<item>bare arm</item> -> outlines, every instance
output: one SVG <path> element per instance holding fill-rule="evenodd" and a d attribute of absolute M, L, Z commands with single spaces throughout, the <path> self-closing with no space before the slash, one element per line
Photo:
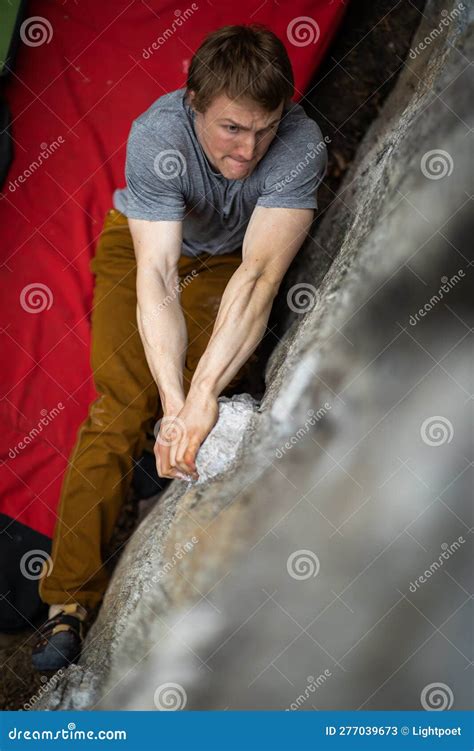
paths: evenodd
<path fill-rule="evenodd" d="M 132 236 L 137 263 L 137 322 L 149 367 L 157 385 L 164 414 L 177 414 L 184 404 L 183 379 L 183 369 L 187 343 L 187 332 L 180 302 L 179 289 L 178 261 L 181 253 L 182 239 L 182 223 L 178 221 L 153 221 L 129 219 L 129 225 Z"/>
<path fill-rule="evenodd" d="M 242 263 L 230 279 L 225 289 L 210 341 L 195 371 L 190 390 L 190 398 L 199 393 L 210 394 L 217 397 L 250 356 L 264 335 L 273 301 L 284 275 L 306 236 L 314 214 L 313 209 L 295 209 L 255 207 L 244 239 Z"/>
<path fill-rule="evenodd" d="M 312 209 L 295 209 L 255 207 L 244 239 L 242 263 L 228 282 L 223 295 L 210 341 L 197 366 L 185 404 L 178 417 L 186 429 L 181 440 L 172 446 L 158 448 L 163 477 L 177 468 L 197 479 L 195 459 L 198 450 L 217 420 L 218 414 L 217 397 L 253 352 L 264 335 L 273 301 L 285 273 L 304 240 L 312 221 L 314 213 Z"/>

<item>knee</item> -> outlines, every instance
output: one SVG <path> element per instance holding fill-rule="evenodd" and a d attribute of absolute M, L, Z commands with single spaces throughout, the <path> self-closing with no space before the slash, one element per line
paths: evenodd
<path fill-rule="evenodd" d="M 93 424 L 99 427 L 105 427 L 109 420 L 107 419 L 118 413 L 118 410 L 113 408 L 114 406 L 113 400 L 105 394 L 100 394 L 92 403 L 89 408 L 89 417 L 92 423 Z"/>
<path fill-rule="evenodd" d="M 89 408 L 89 418 L 92 424 L 100 428 L 104 428 L 113 426 L 117 430 L 121 430 L 125 426 L 134 426 L 138 427 L 143 423 L 150 419 L 156 412 L 156 405 L 151 400 L 146 398 L 144 394 L 136 398 L 132 397 L 128 399 L 122 394 L 120 398 L 112 393 L 100 393 L 97 398 L 93 401 Z"/>

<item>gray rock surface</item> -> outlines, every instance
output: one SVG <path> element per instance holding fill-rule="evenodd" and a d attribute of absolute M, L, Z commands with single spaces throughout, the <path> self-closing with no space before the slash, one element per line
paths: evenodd
<path fill-rule="evenodd" d="M 303 283 L 312 295 L 322 248 L 336 259 L 318 286 L 315 306 L 300 314 L 289 297 L 286 335 L 273 352 L 266 374 L 266 393 L 259 406 L 247 395 L 220 400 L 220 418 L 198 457 L 203 476 L 199 483 L 173 482 L 138 527 L 121 558 L 79 665 L 69 668 L 60 684 L 37 704 L 36 709 L 427 709 L 438 699 L 455 710 L 469 708 L 472 661 L 472 600 L 469 596 L 472 474 L 469 421 L 472 417 L 472 350 L 468 349 L 472 318 L 472 217 L 466 212 L 470 188 L 468 62 L 473 53 L 467 5 L 428 1 L 412 50 L 431 33 L 429 44 L 406 64 L 377 121 L 370 128 L 338 196 L 290 272 L 290 295 Z"/>

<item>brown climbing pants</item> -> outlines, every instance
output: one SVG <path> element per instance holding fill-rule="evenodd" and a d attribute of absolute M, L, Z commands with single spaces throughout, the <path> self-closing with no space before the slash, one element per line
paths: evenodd
<path fill-rule="evenodd" d="M 98 398 L 90 405 L 88 416 L 80 427 L 63 482 L 52 548 L 52 565 L 46 566 L 40 584 L 40 596 L 47 604 L 77 602 L 88 608 L 100 602 L 108 583 L 109 575 L 105 566 L 104 553 L 109 543 L 122 505 L 128 494 L 132 480 L 133 460 L 139 459 L 145 447 L 151 448 L 147 433 L 152 432 L 155 421 L 162 416 L 157 387 L 149 370 L 136 321 L 136 260 L 127 218 L 116 209 L 107 212 L 91 267 L 95 280 L 92 316 L 92 342 L 91 365 Z M 194 259 L 181 254 L 178 267 L 181 284 L 181 303 L 187 327 L 188 343 L 184 372 L 184 385 L 186 395 L 196 367 L 209 341 L 221 298 L 228 281 L 241 262 L 241 251 L 215 256 L 205 253 Z M 230 395 L 251 366 L 252 356 L 222 393 Z"/>

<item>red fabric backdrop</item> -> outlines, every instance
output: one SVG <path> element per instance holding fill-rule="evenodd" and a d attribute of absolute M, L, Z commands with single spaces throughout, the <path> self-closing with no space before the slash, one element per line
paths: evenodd
<path fill-rule="evenodd" d="M 88 267 L 114 188 L 123 186 L 126 142 L 132 120 L 163 94 L 185 85 L 186 72 L 191 56 L 208 32 L 226 24 L 259 22 L 268 25 L 284 41 L 294 67 L 298 102 L 306 89 L 343 15 L 343 0 L 281 2 L 251 0 L 189 3 L 177 10 L 175 4 L 161 0 L 94 0 L 42 2 L 30 2 L 17 58 L 3 90 L 12 114 L 14 158 L 0 196 L 2 298 L 2 348 L 3 374 L 0 449 L 1 473 L 0 512 L 46 535 L 52 536 L 62 479 L 79 426 L 96 394 L 89 365 L 90 315 L 94 281 Z M 143 54 L 155 42 L 159 49 Z M 34 28 L 34 16 L 43 17 Z"/>

